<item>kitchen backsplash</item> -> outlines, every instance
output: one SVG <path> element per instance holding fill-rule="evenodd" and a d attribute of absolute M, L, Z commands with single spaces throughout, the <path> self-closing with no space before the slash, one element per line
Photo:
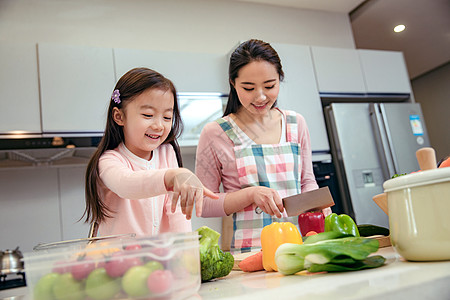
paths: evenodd
<path fill-rule="evenodd" d="M 79 220 L 83 214 L 85 206 L 84 199 L 84 183 L 85 165 L 66 167 L 32 167 L 0 169 L 0 202 L 1 206 L 0 215 L 0 249 L 15 249 L 18 245 L 23 252 L 28 252 L 39 243 L 43 243 L 88 237 L 89 225 Z M 194 215 L 192 219 L 192 226 L 193 230 L 205 225 L 221 232 L 221 218 L 198 218 Z M 184 167 L 194 171 L 195 163 L 195 155 L 194 150 L 188 150 L 183 156 Z"/>

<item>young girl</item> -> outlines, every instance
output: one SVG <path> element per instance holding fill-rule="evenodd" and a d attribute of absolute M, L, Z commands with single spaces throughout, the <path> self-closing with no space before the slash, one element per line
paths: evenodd
<path fill-rule="evenodd" d="M 233 237 L 231 243 L 231 252 L 246 252 L 261 248 L 260 234 L 263 227 L 275 221 L 280 222 L 290 221 L 297 225 L 297 217 L 286 218 L 281 198 L 319 188 L 313 174 L 309 131 L 304 118 L 296 112 L 278 109 L 276 105 L 280 83 L 284 76 L 280 59 L 277 53 L 269 44 L 259 40 L 250 40 L 243 43 L 231 54 L 229 68 L 230 93 L 223 118 L 207 124 L 202 131 L 197 149 L 196 173 L 209 189 L 217 193 L 221 183 L 225 193 L 221 193 L 219 200 L 212 201 L 205 199 L 203 209 L 203 217 L 233 215 Z M 325 216 L 331 212 L 331 208 L 324 209 Z"/>
<path fill-rule="evenodd" d="M 204 187 L 193 173 L 182 167 L 181 153 L 175 138 L 181 133 L 182 128 L 175 87 L 171 81 L 155 71 L 145 68 L 137 68 L 129 71 L 120 78 L 116 85 L 110 101 L 107 118 L 105 133 L 96 151 L 88 164 L 86 175 L 86 208 L 85 212 L 86 222 L 97 223 L 100 236 L 127 233 L 134 233 L 138 236 L 170 232 L 192 231 L 190 219 L 195 201 L 197 215 L 201 216 L 203 195 L 217 198 L 214 194 Z M 178 197 L 181 203 L 177 208 Z M 169 196 L 171 190 L 173 194 L 171 199 Z"/>

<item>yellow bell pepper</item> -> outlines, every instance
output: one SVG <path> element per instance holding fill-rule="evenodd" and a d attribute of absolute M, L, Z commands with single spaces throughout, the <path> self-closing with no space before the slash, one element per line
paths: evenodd
<path fill-rule="evenodd" d="M 266 271 L 279 271 L 275 262 L 275 253 L 278 248 L 281 244 L 288 243 L 301 244 L 303 243 L 302 238 L 299 231 L 296 226 L 292 223 L 288 222 L 275 222 L 271 224 L 264 227 L 261 234 L 261 241 L 263 256 L 263 266 Z"/>

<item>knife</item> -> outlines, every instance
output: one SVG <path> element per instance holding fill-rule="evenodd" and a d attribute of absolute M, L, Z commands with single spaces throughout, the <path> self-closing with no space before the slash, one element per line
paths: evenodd
<path fill-rule="evenodd" d="M 304 212 L 323 209 L 334 205 L 334 201 L 327 185 L 325 187 L 295 195 L 283 198 L 283 205 L 285 209 L 288 216 L 297 216 Z"/>

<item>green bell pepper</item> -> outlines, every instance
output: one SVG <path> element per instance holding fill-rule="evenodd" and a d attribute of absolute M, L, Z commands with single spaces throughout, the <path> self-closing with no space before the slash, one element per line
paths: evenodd
<path fill-rule="evenodd" d="M 325 232 L 330 231 L 334 231 L 339 232 L 343 234 L 349 234 L 353 236 L 358 237 L 360 236 L 359 231 L 356 224 L 353 219 L 349 216 L 345 214 L 343 214 L 337 215 L 336 213 L 332 213 L 325 218 L 325 223 L 324 228 Z"/>

